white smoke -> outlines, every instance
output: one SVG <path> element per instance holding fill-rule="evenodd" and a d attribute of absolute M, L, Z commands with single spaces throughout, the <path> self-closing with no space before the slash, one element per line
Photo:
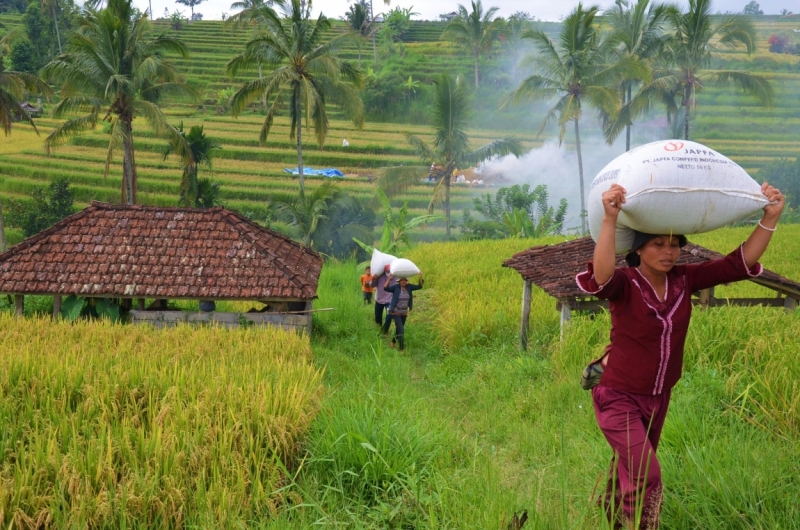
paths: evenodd
<path fill-rule="evenodd" d="M 498 176 L 497 186 L 509 186 L 515 184 L 528 184 L 532 187 L 542 184 L 547 185 L 551 206 L 557 207 L 561 198 L 566 198 L 568 202 L 568 210 L 565 225 L 570 232 L 580 228 L 580 187 L 577 155 L 573 146 L 559 145 L 557 140 L 553 139 L 517 158 L 512 155 L 488 161 L 478 168 L 476 173 Z M 623 141 L 611 146 L 594 139 L 582 140 L 581 146 L 584 174 L 584 189 L 587 196 L 591 182 L 603 167 L 625 151 Z"/>

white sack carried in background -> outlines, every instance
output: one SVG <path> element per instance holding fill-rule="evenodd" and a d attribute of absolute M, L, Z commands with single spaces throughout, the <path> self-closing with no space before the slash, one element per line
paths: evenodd
<path fill-rule="evenodd" d="M 768 203 L 758 184 L 739 165 L 715 151 L 698 143 L 684 140 L 664 140 L 643 145 L 619 156 L 602 169 L 590 186 L 588 201 L 588 221 L 592 238 L 596 241 L 599 235 L 604 214 L 601 196 L 613 184 L 619 184 L 628 192 L 617 221 L 616 241 L 617 253 L 629 252 L 633 237 L 632 229 L 653 234 L 693 234 L 711 231 L 756 213 Z"/>
<path fill-rule="evenodd" d="M 385 267 L 390 264 L 397 259 L 396 257 L 391 255 L 380 252 L 379 250 L 374 248 L 371 260 L 370 266 L 372 274 L 378 276 L 383 274 Z"/>
<path fill-rule="evenodd" d="M 390 271 L 392 275 L 398 278 L 408 278 L 419 274 L 419 268 L 414 263 L 407 259 L 400 258 L 392 262 L 390 266 Z"/>

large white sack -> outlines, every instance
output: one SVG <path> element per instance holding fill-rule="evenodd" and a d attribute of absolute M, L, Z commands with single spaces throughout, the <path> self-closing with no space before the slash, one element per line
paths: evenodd
<path fill-rule="evenodd" d="M 407 259 L 400 258 L 392 262 L 390 266 L 390 271 L 392 275 L 398 278 L 408 278 L 419 274 L 419 268 L 414 263 Z"/>
<path fill-rule="evenodd" d="M 629 251 L 633 238 L 632 229 L 652 234 L 691 234 L 711 231 L 757 212 L 768 203 L 758 184 L 739 165 L 715 151 L 698 143 L 684 140 L 664 140 L 650 143 L 633 149 L 611 161 L 592 181 L 588 199 L 588 220 L 591 235 L 596 242 L 599 235 L 604 214 L 601 196 L 615 182 L 628 191 L 617 222 L 616 241 L 617 253 Z"/>
<path fill-rule="evenodd" d="M 379 250 L 374 248 L 372 256 L 370 265 L 371 271 L 373 275 L 381 275 L 384 271 L 385 267 L 390 264 L 397 259 L 396 257 L 391 255 L 380 252 Z"/>

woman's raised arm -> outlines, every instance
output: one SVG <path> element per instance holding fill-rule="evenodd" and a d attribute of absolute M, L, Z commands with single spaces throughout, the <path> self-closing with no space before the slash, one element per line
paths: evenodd
<path fill-rule="evenodd" d="M 743 246 L 743 250 L 744 258 L 748 268 L 752 267 L 756 264 L 763 254 L 768 246 L 782 212 L 785 205 L 785 201 L 784 197 L 779 190 L 765 182 L 762 186 L 762 192 L 769 200 L 771 203 L 764 207 L 764 213 L 762 218 Z"/>
<path fill-rule="evenodd" d="M 625 196 L 626 190 L 617 184 L 612 184 L 610 188 L 601 196 L 604 209 L 604 216 L 600 233 L 595 247 L 593 259 L 593 270 L 595 282 L 601 286 L 610 280 L 614 273 L 616 265 L 616 247 L 615 238 L 616 222 L 622 204 L 626 201 Z"/>

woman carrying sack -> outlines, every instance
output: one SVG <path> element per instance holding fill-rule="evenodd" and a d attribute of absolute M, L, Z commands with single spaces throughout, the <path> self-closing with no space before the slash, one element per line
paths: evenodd
<path fill-rule="evenodd" d="M 762 268 L 758 262 L 768 245 L 784 207 L 784 198 L 780 191 L 765 183 L 760 190 L 771 201 L 764 209 L 763 216 L 747 241 L 724 258 L 697 264 L 676 266 L 681 247 L 687 243 L 684 235 L 637 233 L 631 251 L 626 257 L 628 267 L 616 268 L 615 243 L 615 227 L 620 208 L 625 202 L 626 189 L 615 184 L 602 194 L 604 217 L 592 260 L 587 270 L 576 277 L 577 285 L 587 293 L 609 301 L 611 320 L 611 341 L 602 357 L 590 364 L 584 372 L 582 386 L 591 388 L 596 418 L 599 426 L 614 452 L 606 492 L 597 500 L 615 526 L 638 524 L 641 529 L 658 528 L 662 496 L 661 472 L 656 452 L 669 404 L 671 390 L 681 376 L 684 345 L 692 309 L 691 292 L 760 275 Z"/>

